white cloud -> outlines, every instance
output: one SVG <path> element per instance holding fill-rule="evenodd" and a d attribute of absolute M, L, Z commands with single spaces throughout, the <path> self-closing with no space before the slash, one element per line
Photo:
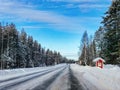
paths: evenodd
<path fill-rule="evenodd" d="M 37 30 L 35 29 L 39 30 L 38 29 L 40 30 L 40 28 L 48 28 L 46 27 L 40 26 L 35 25 L 33 26 L 34 25 L 30 26 L 25 25 L 27 26 L 23 25 L 25 26 L 21 26 L 18 28 L 24 28 L 25 30 L 28 29 L 26 30 L 32 29 Z"/>
<path fill-rule="evenodd" d="M 88 8 L 86 9 L 93 8 L 104 8 L 109 6 L 105 4 L 104 5 L 102 4 L 103 5 L 97 4 L 81 4 L 77 7 L 82 8 Z"/>
<path fill-rule="evenodd" d="M 16 2 L 14 2 L 10 0 L 0 0 L 0 15 L 2 12 L 3 16 L 5 14 L 6 16 L 6 14 L 13 17 L 10 18 L 14 20 L 14 21 L 18 20 L 15 18 L 17 18 L 22 21 L 22 19 L 25 23 L 25 19 L 27 23 L 28 22 L 27 20 L 38 22 L 42 22 L 47 24 L 48 26 L 49 27 L 66 32 L 76 33 L 80 33 L 84 31 L 85 30 L 86 30 L 83 25 L 82 27 L 80 23 L 88 21 L 89 20 L 85 18 L 87 17 L 81 18 L 69 17 L 55 13 L 56 12 L 45 11 L 34 9 L 34 6 L 30 5 L 23 4 Z M 99 8 L 105 7 L 107 6 L 101 5 L 94 4 L 96 5 L 90 4 L 92 5 L 86 4 L 81 4 L 83 5 L 78 5 L 78 7 L 83 8 L 94 8 L 98 7 Z M 68 1 L 74 2 L 87 1 L 99 1 L 97 0 L 65 0 Z M 74 4 L 68 4 L 67 8 L 74 7 Z M 92 22 L 96 20 L 95 16 L 94 18 L 90 18 Z M 49 0 L 52 1 L 63 1 L 61 0 Z M 36 26 L 30 26 L 32 27 L 30 28 L 36 28 L 34 27 Z M 26 27 L 27 30 L 27 28 L 29 29 L 30 27 Z M 37 28 L 42 28 L 40 27 L 36 27 Z"/>
<path fill-rule="evenodd" d="M 88 2 L 102 2 L 102 0 L 47 0 L 47 1 L 60 2 L 64 2 L 75 3 Z M 110 1 L 112 0 L 103 0 L 105 2 Z"/>
<path fill-rule="evenodd" d="M 77 7 L 73 4 L 68 4 L 64 6 L 67 8 L 75 8 Z"/>
<path fill-rule="evenodd" d="M 87 10 L 87 12 L 92 9 L 96 9 L 99 10 L 104 8 L 108 8 L 109 6 L 109 4 L 97 4 L 91 3 L 87 4 L 89 3 L 85 4 L 86 3 L 79 4 L 75 4 L 71 3 L 73 4 L 70 3 L 68 4 L 66 4 L 65 7 L 68 8 L 79 8 L 81 11 L 86 12 Z"/>
<path fill-rule="evenodd" d="M 58 2 L 80 2 L 91 1 L 95 1 L 93 0 L 49 0 L 47 1 Z"/>
<path fill-rule="evenodd" d="M 0 1 L 0 13 L 10 15 L 14 17 L 16 17 L 20 18 L 24 20 L 25 19 L 29 19 L 34 21 L 47 23 L 48 25 L 58 29 L 59 30 L 67 31 L 68 32 L 72 32 L 79 33 L 82 27 L 76 23 L 76 20 L 72 19 L 72 18 L 61 15 L 58 14 L 54 12 L 46 11 L 37 10 L 30 8 L 29 9 L 27 5 L 26 8 L 25 5 L 21 5 L 21 4 L 14 2 L 7 2 L 3 1 L 5 2 Z M 21 6 L 25 6 L 23 7 Z M 74 31 L 73 29 L 74 27 Z"/>

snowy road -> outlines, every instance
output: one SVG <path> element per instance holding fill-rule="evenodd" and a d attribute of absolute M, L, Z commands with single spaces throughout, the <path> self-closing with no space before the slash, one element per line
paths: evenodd
<path fill-rule="evenodd" d="M 59 77 L 59 73 L 60 74 L 65 70 L 67 66 L 65 64 L 64 66 L 60 66 L 55 68 L 52 68 L 42 71 L 29 74 L 15 77 L 3 80 L 0 80 L 0 90 L 45 90 L 49 84 L 51 84 L 58 75 Z"/>
<path fill-rule="evenodd" d="M 6 70 L 1 70 L 0 73 L 0 90 L 120 90 L 120 85 L 119 87 L 120 79 L 120 68 L 115 66 L 112 66 L 112 68 L 108 68 L 102 69 L 94 67 L 84 66 L 80 66 L 76 64 L 66 65 L 68 64 L 60 64 L 62 65 L 58 65 L 47 67 L 43 67 L 24 69 Z"/>
<path fill-rule="evenodd" d="M 83 88 L 82 87 L 74 76 L 72 70 L 70 69 L 70 65 L 67 65 L 65 64 L 63 65 L 50 67 L 50 68 L 45 69 L 31 73 L 27 73 L 25 74 L 12 77 L 11 78 L 12 74 L 9 78 L 5 79 L 3 75 L 3 77 L 4 79 L 1 78 L 0 81 L 0 90 L 83 90 Z M 6 73 L 5 75 L 7 76 Z M 14 76 L 14 73 L 13 74 Z"/>

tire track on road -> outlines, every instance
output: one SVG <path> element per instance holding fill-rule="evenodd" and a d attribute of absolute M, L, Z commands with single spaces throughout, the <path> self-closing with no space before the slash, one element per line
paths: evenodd
<path fill-rule="evenodd" d="M 54 81 L 58 76 L 59 78 L 60 73 L 61 75 L 62 73 L 67 67 L 64 67 L 63 69 L 54 75 L 53 76 L 53 77 L 46 81 L 41 85 L 34 88 L 31 90 L 46 90 Z"/>
<path fill-rule="evenodd" d="M 58 67 L 50 70 L 47 70 L 43 72 L 37 72 L 37 73 L 34 73 L 29 75 L 25 75 L 25 77 L 21 76 L 21 77 L 15 78 L 13 80 L 18 80 L 18 81 L 10 83 L 9 82 L 13 81 L 10 79 L 5 81 L 8 82 L 8 84 L 2 86 L 0 86 L 0 90 L 9 90 L 9 88 L 11 88 L 14 87 L 23 83 L 23 82 L 26 82 L 32 79 L 37 78 L 37 77 L 40 77 L 44 75 L 62 68 L 61 67 Z M 22 78 L 23 80 L 20 80 L 20 81 L 18 79 L 21 79 Z M 24 78 L 26 78 L 24 79 Z M 5 82 L 4 82 L 5 83 Z"/>
<path fill-rule="evenodd" d="M 82 86 L 74 75 L 69 65 L 69 74 L 70 86 L 71 88 L 68 90 L 84 90 L 83 86 Z"/>

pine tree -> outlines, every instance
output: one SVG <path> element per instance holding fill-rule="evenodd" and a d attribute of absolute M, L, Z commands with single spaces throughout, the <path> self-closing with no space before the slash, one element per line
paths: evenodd
<path fill-rule="evenodd" d="M 59 53 L 55 51 L 54 53 L 53 51 L 49 49 L 45 50 L 45 48 L 43 48 L 42 49 L 41 44 L 39 44 L 35 39 L 34 41 L 32 36 L 28 36 L 28 38 L 26 33 L 23 28 L 20 34 L 19 32 L 18 32 L 15 25 L 12 22 L 11 24 L 7 24 L 4 26 L 3 27 L 0 23 L 0 67 L 1 67 L 0 69 L 17 68 L 34 67 L 53 65 L 54 65 L 56 61 L 58 65 L 59 63 L 63 62 L 63 59 L 67 61 L 67 59 L 62 57 L 63 56 Z"/>
<path fill-rule="evenodd" d="M 28 50 L 27 48 L 28 52 L 26 53 L 28 54 L 27 57 L 27 67 L 34 67 L 33 54 L 33 37 L 32 36 L 28 36 L 27 43 Z"/>
<path fill-rule="evenodd" d="M 105 58 L 104 53 L 105 48 L 106 50 L 105 42 L 106 44 L 106 39 L 105 41 L 104 36 L 105 32 L 103 27 L 101 25 L 99 28 L 95 33 L 94 40 L 96 47 L 96 57 L 100 57 Z"/>
<path fill-rule="evenodd" d="M 91 66 L 92 64 L 92 60 L 96 58 L 96 46 L 95 41 L 92 37 L 91 35 L 89 42 L 89 46 L 88 44 L 89 47 L 87 48 L 88 50 L 88 55 L 87 53 L 88 57 L 87 64 Z"/>
<path fill-rule="evenodd" d="M 2 56 L 1 58 L 3 51 L 3 32 L 1 22 L 0 25 L 0 68 L 2 69 L 3 68 L 2 63 L 3 65 Z"/>
<path fill-rule="evenodd" d="M 34 66 L 37 67 L 41 64 L 40 63 L 39 60 L 40 62 L 39 58 L 40 54 L 39 53 L 39 45 L 37 41 L 35 40 L 33 43 L 33 56 Z"/>
<path fill-rule="evenodd" d="M 88 49 L 89 51 L 88 47 L 89 49 L 89 43 L 87 31 L 85 31 L 82 37 L 80 49 L 82 51 L 80 57 L 78 58 L 82 60 L 78 60 L 82 62 L 82 64 L 88 65 L 87 64 L 87 62 L 89 58 L 88 55 L 89 57 L 88 53 L 89 55 Z"/>
<path fill-rule="evenodd" d="M 107 63 L 115 64 L 120 63 L 120 58 L 119 60 L 120 54 L 120 0 L 116 0 L 112 2 L 112 4 L 109 9 L 106 13 L 106 15 L 103 19 L 103 22 L 102 23 L 104 24 L 105 36 L 104 34 L 105 43 L 104 45 L 106 46 L 103 46 L 107 48 L 104 50 L 104 54 L 107 60 Z"/>

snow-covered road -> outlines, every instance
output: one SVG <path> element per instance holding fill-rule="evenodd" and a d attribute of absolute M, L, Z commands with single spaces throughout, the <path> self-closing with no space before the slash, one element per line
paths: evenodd
<path fill-rule="evenodd" d="M 48 67 L 44 67 L 34 68 L 24 69 L 6 70 L 0 70 L 0 90 L 120 90 L 120 84 L 119 86 L 120 80 L 120 69 L 119 67 L 110 65 L 104 67 L 106 68 L 102 69 L 96 67 L 82 66 L 75 64 L 68 65 L 66 64 L 60 64 L 62 65 L 57 65 Z"/>
<path fill-rule="evenodd" d="M 5 79 L 2 79 L 1 75 L 0 78 L 1 76 L 0 80 L 1 78 L 0 83 L 0 90 L 45 90 L 54 80 L 54 78 L 55 80 L 58 75 L 59 77 L 59 73 L 60 74 L 66 69 L 67 65 L 62 65 L 58 66 L 50 67 L 45 70 L 46 69 L 39 71 L 37 71 L 33 73 L 28 73 L 21 75 L 23 74 L 13 77 L 12 76 L 12 75 L 8 77 L 6 74 L 7 79 L 6 80 L 4 75 L 3 78 Z"/>

